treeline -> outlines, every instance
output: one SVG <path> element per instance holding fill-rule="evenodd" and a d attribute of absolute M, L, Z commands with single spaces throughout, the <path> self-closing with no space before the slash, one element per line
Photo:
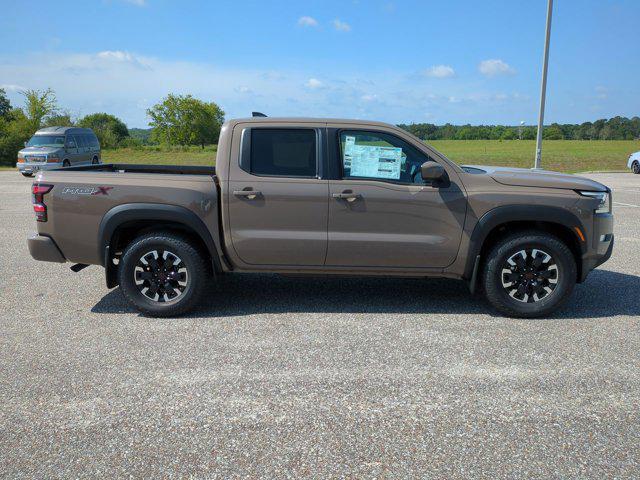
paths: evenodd
<path fill-rule="evenodd" d="M 399 124 L 398 126 L 425 140 L 512 140 L 519 139 L 528 140 L 535 139 L 537 134 L 537 127 L 528 125 L 520 126 L 482 125 L 478 126 L 445 124 L 440 126 L 428 123 Z M 628 140 L 640 139 L 640 117 L 627 118 L 618 116 L 610 119 L 601 119 L 594 122 L 587 122 L 580 124 L 562 124 L 554 123 L 543 128 L 543 139 L 554 140 Z"/>
<path fill-rule="evenodd" d="M 58 105 L 55 93 L 50 89 L 42 91 L 34 90 L 23 91 L 24 105 L 21 109 L 12 106 L 4 90 L 0 88 L 0 165 L 12 165 L 16 163 L 17 153 L 37 130 L 50 126 L 75 126 L 92 129 L 96 134 L 103 149 L 127 147 L 136 147 L 149 144 L 164 145 L 197 145 L 202 147 L 217 143 L 221 126 L 224 121 L 224 112 L 217 104 L 196 99 L 190 95 L 176 95 L 170 94 L 159 103 L 146 111 L 151 120 L 151 129 L 128 129 L 124 122 L 115 116 L 107 113 L 93 113 L 77 119 L 72 118 L 71 114 Z"/>

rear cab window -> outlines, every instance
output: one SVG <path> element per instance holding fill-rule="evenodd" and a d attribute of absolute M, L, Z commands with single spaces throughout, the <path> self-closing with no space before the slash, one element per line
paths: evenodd
<path fill-rule="evenodd" d="M 427 155 L 400 138 L 393 135 L 381 132 L 357 130 L 344 130 L 339 133 L 342 179 L 369 179 L 394 183 L 409 184 L 424 184 L 419 169 L 423 163 L 432 159 Z"/>
<path fill-rule="evenodd" d="M 314 129 L 253 128 L 251 132 L 251 142 L 249 168 L 249 173 L 260 176 L 294 177 L 313 178 L 317 176 L 317 135 Z"/>

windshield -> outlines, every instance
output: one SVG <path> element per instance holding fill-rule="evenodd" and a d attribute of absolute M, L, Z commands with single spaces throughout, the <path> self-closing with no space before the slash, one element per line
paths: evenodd
<path fill-rule="evenodd" d="M 36 135 L 29 140 L 27 144 L 28 147 L 38 146 L 59 147 L 64 147 L 65 139 L 64 135 Z"/>

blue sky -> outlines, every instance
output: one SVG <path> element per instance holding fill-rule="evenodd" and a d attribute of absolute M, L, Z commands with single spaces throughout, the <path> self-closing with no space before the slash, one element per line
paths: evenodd
<path fill-rule="evenodd" d="M 420 1 L 386 0 L 300 1 L 241 1 L 210 2 L 158 0 L 0 1 L 0 88 L 5 88 L 14 104 L 22 105 L 21 88 L 54 88 L 60 104 L 76 117 L 101 110 L 118 115 L 131 127 L 147 126 L 146 110 L 168 93 L 187 93 L 220 104 L 230 117 L 246 116 L 255 109 L 276 117 L 281 115 L 368 118 L 397 123 L 406 122 L 511 124 L 536 122 L 546 5 L 546 0 Z M 618 115 L 640 115 L 640 0 L 556 0 L 553 20 L 546 123 L 586 121 Z"/>

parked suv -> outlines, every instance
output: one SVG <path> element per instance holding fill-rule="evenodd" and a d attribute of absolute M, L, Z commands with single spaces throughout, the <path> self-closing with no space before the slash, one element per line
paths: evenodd
<path fill-rule="evenodd" d="M 547 171 L 458 165 L 399 127 L 371 121 L 255 117 L 228 121 L 221 130 L 215 166 L 119 165 L 86 166 L 39 173 L 31 191 L 39 231 L 28 240 L 30 254 L 37 260 L 75 263 L 74 272 L 89 264 L 104 265 L 109 289 L 119 284 L 126 298 L 141 311 L 154 316 L 178 315 L 195 306 L 208 284 L 206 277 L 238 272 L 268 272 L 317 275 L 365 275 L 460 278 L 468 283 L 471 292 L 481 290 L 496 309 L 515 317 L 547 316 L 569 298 L 575 284 L 610 257 L 614 241 L 610 189 L 596 181 Z M 410 295 L 422 295 L 419 283 Z"/>
<path fill-rule="evenodd" d="M 25 145 L 25 149 L 19 150 L 16 165 L 21 175 L 29 177 L 41 170 L 49 170 L 55 168 L 100 163 L 101 154 L 99 141 L 93 131 L 87 128 L 65 127 L 47 127 L 37 131 Z"/>

